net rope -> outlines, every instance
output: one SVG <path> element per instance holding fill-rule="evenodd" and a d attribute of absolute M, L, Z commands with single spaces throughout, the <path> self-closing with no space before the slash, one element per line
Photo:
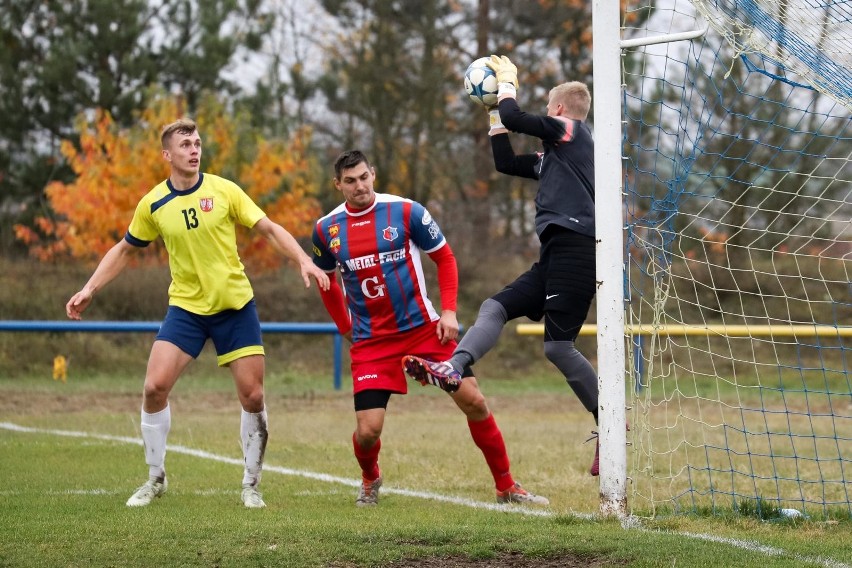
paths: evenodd
<path fill-rule="evenodd" d="M 627 319 L 643 357 L 630 363 L 636 382 L 631 407 L 631 504 L 636 514 L 741 508 L 748 504 L 797 509 L 814 516 L 852 515 L 852 380 L 849 369 L 852 334 L 852 124 L 852 22 L 852 2 L 733 0 L 658 1 L 654 10 L 648 2 L 629 0 L 626 7 L 623 38 L 680 32 L 710 24 L 710 32 L 698 40 L 624 50 L 624 143 Z"/>

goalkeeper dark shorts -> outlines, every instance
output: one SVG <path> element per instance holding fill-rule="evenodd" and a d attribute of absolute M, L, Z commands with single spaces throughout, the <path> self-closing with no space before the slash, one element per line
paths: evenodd
<path fill-rule="evenodd" d="M 514 281 L 492 297 L 505 307 L 509 320 L 521 317 L 527 317 L 538 322 L 544 317 L 545 329 L 545 341 L 574 341 L 587 317 L 596 289 L 595 266 L 595 246 L 594 239 L 567 229 L 556 227 L 545 231 L 539 261 Z"/>

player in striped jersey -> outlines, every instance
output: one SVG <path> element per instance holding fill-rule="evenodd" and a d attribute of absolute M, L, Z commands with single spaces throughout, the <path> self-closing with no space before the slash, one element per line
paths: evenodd
<path fill-rule="evenodd" d="M 314 263 L 332 276 L 329 291 L 321 291 L 324 303 L 340 332 L 350 340 L 354 398 L 357 425 L 353 437 L 354 454 L 362 470 L 362 484 L 356 502 L 357 506 L 376 505 L 383 478 L 378 463 L 384 419 L 391 394 L 407 394 L 407 384 L 401 364 L 402 355 L 410 353 L 437 360 L 447 359 L 454 349 L 459 330 L 456 314 L 458 276 L 455 258 L 438 225 L 422 205 L 409 199 L 374 192 L 375 172 L 363 152 L 353 150 L 341 154 L 335 163 L 335 186 L 343 195 L 345 202 L 317 221 L 312 237 Z M 466 416 L 472 437 L 482 452 L 494 479 L 498 501 L 547 504 L 548 499 L 527 492 L 513 479 L 503 437 L 468 366 L 461 381 L 442 385 Z M 442 308 L 439 314 L 428 297 L 421 262 L 421 250 L 437 265 Z M 345 296 L 333 274 L 340 270 Z"/>
<path fill-rule="evenodd" d="M 306 288 L 313 277 L 321 288 L 329 288 L 328 276 L 316 267 L 289 232 L 273 221 L 233 182 L 200 171 L 202 144 L 195 122 L 184 118 L 164 127 L 161 137 L 163 158 L 170 164 L 170 175 L 141 199 L 125 236 L 106 254 L 85 286 L 70 299 L 65 307 L 69 318 L 79 320 L 97 292 L 121 273 L 134 253 L 161 236 L 168 252 L 171 275 L 168 310 L 151 350 L 143 391 L 141 429 L 150 478 L 127 500 L 127 506 L 145 506 L 167 491 L 164 462 L 171 415 L 167 397 L 183 370 L 199 355 L 208 338 L 212 339 L 218 355 L 218 364 L 230 368 L 242 407 L 241 434 L 245 463 L 241 498 L 245 507 L 258 508 L 266 506 L 258 490 L 268 433 L 263 384 L 264 351 L 253 291 L 237 252 L 236 223 L 261 232 L 276 250 L 297 263 Z"/>

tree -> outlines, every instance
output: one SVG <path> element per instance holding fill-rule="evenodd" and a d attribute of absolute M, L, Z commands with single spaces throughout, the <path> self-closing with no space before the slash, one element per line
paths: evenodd
<path fill-rule="evenodd" d="M 144 108 L 149 85 L 156 84 L 183 94 L 190 109 L 195 107 L 202 92 L 236 92 L 239 87 L 222 76 L 237 54 L 249 54 L 259 48 L 261 37 L 273 22 L 256 0 L 55 0 L 0 0 L 0 111 L 0 208 L 0 245 L 10 237 L 3 231 L 13 220 L 25 223 L 39 212 L 43 188 L 53 180 L 67 182 L 73 180 L 73 172 L 58 158 L 61 140 L 75 140 L 75 116 L 102 108 L 121 126 L 132 124 L 137 110 Z"/>
<path fill-rule="evenodd" d="M 26 212 L 15 217 L 49 216 L 48 203 L 38 204 L 41 189 L 51 180 L 71 183 L 75 173 L 62 162 L 58 149 L 61 139 L 75 140 L 72 116 L 103 107 L 119 127 L 129 127 L 136 118 L 129 109 L 145 107 L 148 83 L 158 83 L 168 92 L 183 94 L 190 112 L 195 110 L 201 92 L 217 92 L 227 112 L 249 112 L 241 128 L 250 128 L 272 139 L 300 140 L 304 128 L 311 133 L 309 151 L 327 163 L 318 175 L 328 184 L 330 163 L 341 150 L 356 146 L 368 152 L 376 163 L 381 191 L 405 194 L 434 208 L 448 227 L 475 232 L 470 240 L 492 235 L 492 228 L 525 237 L 533 230 L 528 207 L 535 185 L 496 174 L 490 161 L 486 114 L 463 97 L 462 73 L 472 59 L 492 53 L 507 53 L 519 66 L 521 85 L 518 96 L 524 108 L 543 111 L 548 89 L 563 80 L 590 78 L 590 4 L 579 0 L 317 0 L 314 4 L 292 0 L 162 0 L 149 6 L 147 0 L 15 2 L 10 4 L 10 15 L 0 12 L 7 44 L 14 46 L 15 56 L 0 52 L 0 89 L 6 88 L 9 76 L 42 77 L 38 59 L 56 49 L 71 53 L 77 47 L 83 55 L 73 58 L 73 81 L 86 93 L 114 93 L 114 98 L 83 97 L 71 88 L 66 110 L 50 124 L 66 124 L 58 131 L 27 122 L 26 140 L 4 147 L 0 129 L 0 160 L 18 152 L 0 183 L 22 188 L 14 202 L 31 197 Z M 237 91 L 237 86 L 222 78 L 226 62 L 261 52 L 271 66 L 253 90 Z M 85 31 L 116 35 L 102 58 L 94 41 L 73 43 L 66 38 L 86 37 Z M 123 71 L 111 91 L 94 80 L 114 68 Z M 21 95 L 5 98 L 35 101 L 44 94 L 26 91 L 31 81 L 20 81 Z M 95 10 L 112 15 L 113 26 L 90 24 Z M 535 139 L 516 138 L 517 151 L 538 151 Z M 10 104 L 6 115 L 29 116 L 28 106 Z M 53 163 L 29 166 L 33 175 L 25 180 L 21 172 L 43 155 Z M 327 208 L 337 202 L 336 192 L 328 191 L 319 196 Z M 93 72 L 98 58 L 106 60 L 102 75 Z M 53 14 L 57 31 L 40 24 Z M 45 92 L 61 91 L 57 84 L 42 82 Z M 270 29 L 261 40 L 258 30 Z M 59 109 L 52 101 L 43 108 Z M 153 24 L 164 33 L 152 34 Z"/>
<path fill-rule="evenodd" d="M 457 120 L 447 110 L 448 102 L 460 88 L 460 74 L 467 65 L 457 55 L 455 31 L 465 21 L 457 4 L 433 0 L 409 0 L 389 2 L 379 0 L 351 1 L 328 0 L 321 3 L 339 22 L 338 28 L 345 31 L 328 44 L 328 63 L 319 85 L 331 111 L 342 120 L 336 120 L 335 141 L 344 147 L 359 146 L 370 154 L 376 166 L 383 191 L 398 193 L 426 202 L 434 195 L 441 195 L 448 164 L 453 161 L 450 142 L 453 135 L 458 132 Z M 317 129 L 326 129 L 327 125 L 316 124 Z"/>
<path fill-rule="evenodd" d="M 91 120 L 82 114 L 77 121 L 79 147 L 69 141 L 62 142 L 62 152 L 76 175 L 75 182 L 52 182 L 45 191 L 55 217 L 37 217 L 35 230 L 25 225 L 15 225 L 15 233 L 29 248 L 31 254 L 42 260 L 50 260 L 65 255 L 89 261 L 100 259 L 115 242 L 123 237 L 138 201 L 144 194 L 168 175 L 168 166 L 161 156 L 159 135 L 161 126 L 180 116 L 185 101 L 161 93 L 141 115 L 134 127 L 120 128 L 107 111 L 99 110 Z M 315 197 L 316 183 L 311 174 L 316 170 L 305 150 L 310 138 L 310 132 L 301 132 L 289 142 L 266 140 L 256 135 L 243 117 L 227 114 L 214 97 L 201 97 L 196 118 L 204 141 L 204 169 L 235 180 L 273 219 L 285 225 L 295 237 L 310 235 L 313 220 L 320 214 Z M 254 234 L 239 233 L 240 251 L 246 261 L 263 269 L 276 269 L 283 258 L 262 238 Z M 159 262 L 165 255 L 163 247 L 155 246 L 143 257 L 146 262 Z"/>

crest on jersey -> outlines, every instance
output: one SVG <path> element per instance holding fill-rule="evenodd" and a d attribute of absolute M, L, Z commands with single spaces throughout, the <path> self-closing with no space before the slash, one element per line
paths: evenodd
<path fill-rule="evenodd" d="M 213 210 L 213 197 L 206 197 L 204 198 L 200 198 L 199 204 L 202 211 L 205 212 L 209 212 Z"/>
<path fill-rule="evenodd" d="M 440 230 L 437 224 L 434 221 L 429 225 L 428 230 L 430 237 L 434 240 L 438 238 L 440 234 Z"/>
<path fill-rule="evenodd" d="M 341 243 L 340 238 L 333 238 L 329 243 L 329 248 L 331 252 L 336 254 L 340 249 L 341 245 Z"/>
<path fill-rule="evenodd" d="M 398 231 L 396 227 L 389 226 L 383 230 L 383 236 L 384 240 L 390 241 L 394 241 L 398 236 Z"/>
<path fill-rule="evenodd" d="M 334 238 L 335 237 L 339 234 L 339 224 L 336 224 L 329 226 L 328 232 L 330 237 Z"/>

